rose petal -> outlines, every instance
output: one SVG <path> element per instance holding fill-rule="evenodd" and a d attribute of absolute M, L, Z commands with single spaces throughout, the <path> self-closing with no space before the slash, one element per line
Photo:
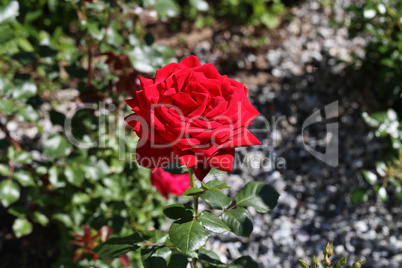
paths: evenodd
<path fill-rule="evenodd" d="M 185 165 L 187 167 L 185 168 L 190 168 L 197 164 L 198 162 L 198 160 L 196 156 L 194 155 L 184 155 L 179 157 L 179 161 L 181 165 Z"/>
<path fill-rule="evenodd" d="M 151 182 L 162 195 L 168 200 L 168 194 L 178 195 L 182 195 L 190 186 L 189 174 L 172 174 L 163 170 L 162 168 L 156 168 L 151 171 Z"/>
<path fill-rule="evenodd" d="M 208 63 L 194 68 L 192 70 L 195 72 L 197 72 L 201 73 L 206 76 L 204 77 L 215 79 L 220 79 L 221 76 L 212 63 Z"/>
<path fill-rule="evenodd" d="M 158 70 L 157 69 L 156 74 L 154 79 L 154 83 L 159 83 L 163 81 L 176 70 L 177 67 L 178 69 L 178 64 L 176 63 L 171 63 Z"/>
<path fill-rule="evenodd" d="M 218 151 L 215 156 L 211 157 L 208 161 L 211 167 L 220 170 L 227 172 L 231 172 L 232 171 L 234 152 L 235 154 L 235 149 L 233 148 L 226 148 Z"/>
<path fill-rule="evenodd" d="M 146 141 L 144 144 L 136 149 L 136 159 L 138 164 L 144 167 L 149 168 L 154 168 L 168 165 L 174 163 L 174 156 L 172 152 L 171 148 L 156 148 L 155 144 L 152 148 L 150 141 Z M 141 138 L 139 142 L 141 142 Z"/>
<path fill-rule="evenodd" d="M 190 56 L 185 58 L 178 64 L 185 66 L 189 68 L 193 68 L 196 67 L 201 66 L 201 64 L 199 60 L 196 56 Z"/>

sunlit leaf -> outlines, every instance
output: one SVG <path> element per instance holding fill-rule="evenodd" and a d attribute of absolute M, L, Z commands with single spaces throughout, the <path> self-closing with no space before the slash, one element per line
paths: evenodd
<path fill-rule="evenodd" d="M 249 206 L 255 208 L 257 212 L 265 213 L 274 208 L 277 204 L 278 199 L 279 195 L 274 188 L 263 182 L 255 181 L 246 184 L 246 186 L 236 195 L 235 200 L 237 205 L 242 207 Z"/>
<path fill-rule="evenodd" d="M 243 208 L 238 208 L 234 209 L 228 210 L 222 214 L 222 221 L 230 228 L 232 232 L 239 236 L 247 237 L 251 234 L 253 229 L 253 225 L 249 216 L 248 212 Z"/>
<path fill-rule="evenodd" d="M 23 218 L 17 218 L 14 222 L 12 226 L 13 231 L 15 235 L 18 238 L 27 235 L 31 233 L 33 228 L 32 225 L 27 219 Z"/>
<path fill-rule="evenodd" d="M 18 184 L 11 180 L 3 180 L 0 184 L 0 200 L 4 207 L 6 207 L 15 202 L 19 199 L 20 195 L 20 189 L 18 185 Z"/>
<path fill-rule="evenodd" d="M 170 239 L 174 245 L 184 253 L 186 254 L 197 250 L 203 247 L 206 243 L 208 239 L 210 234 L 204 231 L 202 224 L 199 220 L 192 220 L 188 221 L 177 221 L 172 224 L 169 231 Z"/>

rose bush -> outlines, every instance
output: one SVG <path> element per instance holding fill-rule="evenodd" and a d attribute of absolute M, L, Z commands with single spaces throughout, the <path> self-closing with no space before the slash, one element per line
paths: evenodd
<path fill-rule="evenodd" d="M 202 181 L 212 167 L 229 173 L 232 169 L 233 158 L 236 147 L 256 145 L 260 144 L 259 140 L 246 129 L 259 113 L 251 104 L 247 98 L 247 89 L 243 84 L 225 76 L 220 75 L 212 63 L 201 65 L 197 57 L 190 56 L 178 63 L 172 63 L 158 70 L 153 80 L 140 77 L 141 90 L 137 91 L 135 98 L 126 101 L 135 113 L 125 119 L 133 128 L 140 139 L 138 143 L 136 153 L 137 161 L 142 167 L 153 168 L 165 166 L 178 162 L 187 168 L 192 168 L 198 179 Z"/>
<path fill-rule="evenodd" d="M 187 268 L 190 261 L 192 267 L 199 267 L 198 262 L 204 267 L 258 267 L 257 263 L 249 256 L 240 257 L 227 266 L 222 262 L 217 254 L 205 248 L 211 233 L 221 234 L 230 231 L 239 236 L 249 237 L 253 230 L 253 224 L 246 207 L 253 207 L 258 213 L 267 213 L 277 205 L 279 195 L 272 187 L 261 181 L 251 181 L 232 199 L 220 191 L 230 188 L 224 181 L 211 180 L 198 187 L 195 182 L 195 174 L 200 181 L 214 168 L 225 171 L 231 171 L 236 147 L 260 144 L 247 128 L 259 113 L 247 99 L 247 88 L 241 83 L 220 74 L 212 64 L 201 65 L 197 57 L 191 56 L 178 63 L 172 63 L 157 71 L 153 79 L 140 78 L 141 89 L 137 91 L 133 90 L 136 96 L 127 102 L 135 113 L 125 119 L 134 129 L 139 138 L 136 149 L 136 160 L 141 166 L 152 168 L 151 181 L 166 199 L 169 193 L 182 194 L 193 199 L 193 206 L 186 204 L 171 204 L 164 207 L 163 214 L 173 221 L 167 232 L 157 230 L 147 231 L 138 230 L 129 236 L 111 238 L 96 247 L 94 251 L 102 260 L 117 258 L 130 251 L 139 251 L 144 268 L 159 267 L 168 267 Z M 198 206 L 201 198 L 209 208 L 201 211 Z"/>
<path fill-rule="evenodd" d="M 189 174 L 172 174 L 163 170 L 162 168 L 156 168 L 152 170 L 150 178 L 152 183 L 158 191 L 160 193 L 167 199 L 169 194 L 177 195 L 181 195 L 190 187 L 190 183 Z"/>

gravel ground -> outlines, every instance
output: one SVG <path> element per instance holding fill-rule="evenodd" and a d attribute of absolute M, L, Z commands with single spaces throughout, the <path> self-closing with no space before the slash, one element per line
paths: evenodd
<path fill-rule="evenodd" d="M 374 139 L 372 130 L 361 120 L 362 111 L 372 112 L 380 105 L 373 96 L 370 87 L 349 72 L 345 65 L 352 59 L 351 52 L 364 56 L 365 38 L 349 38 L 346 28 L 335 28 L 330 25 L 330 19 L 338 21 L 349 16 L 344 11 L 349 1 L 336 1 L 333 7 L 325 7 L 317 1 L 306 1 L 289 9 L 294 18 L 269 34 L 270 46 L 266 49 L 247 49 L 245 45 L 253 33 L 252 28 L 229 29 L 216 32 L 210 39 L 198 42 L 189 52 L 194 53 L 205 62 L 213 62 L 220 67 L 220 71 L 244 82 L 249 89 L 249 95 L 254 105 L 268 121 L 272 131 L 255 133 L 265 146 L 244 149 L 236 152 L 241 159 L 268 159 L 262 167 L 246 161 L 246 168 L 236 167 L 234 173 L 224 177 L 232 187 L 231 196 L 235 195 L 247 181 L 256 180 L 265 181 L 275 187 L 281 195 L 278 206 L 270 213 L 262 215 L 250 209 L 255 228 L 250 239 L 238 238 L 230 234 L 217 236 L 209 245 L 215 252 L 220 252 L 223 261 L 237 258 L 243 255 L 250 255 L 263 267 L 298 267 L 298 259 L 303 258 L 310 261 L 313 254 L 322 257 L 322 250 L 328 241 L 334 241 L 335 263 L 340 257 L 349 256 L 349 268 L 354 261 L 365 260 L 363 267 L 380 267 L 395 268 L 402 267 L 402 211 L 400 205 L 392 201 L 382 204 L 373 193 L 367 203 L 351 204 L 350 197 L 352 190 L 359 186 L 368 187 L 361 174 L 361 167 L 372 168 L 380 150 L 386 145 L 386 141 Z M 339 103 L 339 115 L 336 121 L 339 125 L 339 165 L 331 167 L 312 156 L 303 146 L 303 139 L 309 145 L 321 151 L 325 144 L 326 122 L 311 125 L 302 137 L 302 123 L 315 111 L 335 101 Z M 263 120 L 257 120 L 255 128 L 262 128 Z M 345 63 L 338 64 L 339 59 Z M 273 126 L 278 119 L 275 130 Z"/>

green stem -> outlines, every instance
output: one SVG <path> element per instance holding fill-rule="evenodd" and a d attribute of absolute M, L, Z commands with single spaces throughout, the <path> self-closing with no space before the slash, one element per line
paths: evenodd
<path fill-rule="evenodd" d="M 190 169 L 189 174 L 190 180 L 190 184 L 192 188 L 196 188 L 195 179 L 194 173 L 192 169 Z M 197 195 L 193 197 L 194 202 L 195 216 L 196 218 L 198 215 L 198 197 Z"/>
<path fill-rule="evenodd" d="M 194 173 L 192 169 L 189 170 L 190 184 L 192 188 L 196 188 L 195 179 Z M 195 218 L 199 217 L 198 216 L 198 197 L 197 195 L 193 197 L 195 213 Z M 192 267 L 197 268 L 197 259 L 195 258 L 193 258 L 191 263 Z"/>

